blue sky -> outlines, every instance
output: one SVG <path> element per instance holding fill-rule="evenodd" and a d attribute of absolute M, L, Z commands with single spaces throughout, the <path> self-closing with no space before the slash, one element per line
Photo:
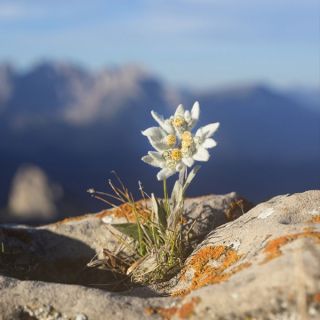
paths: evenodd
<path fill-rule="evenodd" d="M 212 86 L 247 82 L 266 82 L 276 86 L 284 87 L 300 85 L 307 86 L 320 86 L 320 5 L 318 0 L 112 0 L 62 0 L 0 0 L 0 61 L 8 61 L 20 67 L 25 68 L 44 59 L 70 60 L 91 68 L 132 63 L 141 65 L 174 84 L 203 88 Z"/>

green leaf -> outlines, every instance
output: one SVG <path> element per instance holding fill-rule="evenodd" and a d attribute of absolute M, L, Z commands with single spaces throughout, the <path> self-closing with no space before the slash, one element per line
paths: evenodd
<path fill-rule="evenodd" d="M 164 202 L 160 200 L 160 203 L 157 198 L 156 200 L 158 203 L 158 218 L 161 225 L 162 226 L 165 228 L 167 227 L 167 211 L 170 208 L 166 209 Z"/>
<path fill-rule="evenodd" d="M 164 204 L 161 200 L 160 203 L 157 198 L 152 193 L 151 198 L 152 204 L 154 213 L 156 218 L 156 220 L 159 224 L 165 228 L 167 227 L 167 221 L 166 216 L 167 216 Z"/>
<path fill-rule="evenodd" d="M 171 203 L 173 208 L 175 208 L 177 204 L 180 200 L 182 197 L 182 191 L 183 189 L 181 183 L 177 180 L 174 185 L 171 196 Z"/>
<path fill-rule="evenodd" d="M 137 224 L 135 223 L 123 223 L 121 224 L 111 224 L 112 228 L 113 227 L 122 233 L 132 238 L 137 241 L 139 241 L 139 228 Z"/>

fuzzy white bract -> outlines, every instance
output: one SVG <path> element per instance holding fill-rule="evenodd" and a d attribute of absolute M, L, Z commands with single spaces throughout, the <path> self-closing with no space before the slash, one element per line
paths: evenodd
<path fill-rule="evenodd" d="M 155 151 L 149 151 L 147 156 L 141 157 L 143 161 L 153 166 L 161 169 L 157 175 L 157 180 L 163 180 L 175 174 L 184 170 L 188 167 L 192 167 L 195 161 L 208 161 L 210 156 L 208 149 L 215 147 L 217 143 L 212 137 L 218 128 L 220 123 L 212 123 L 205 126 L 201 127 L 193 135 L 192 130 L 195 126 L 199 118 L 200 112 L 199 102 L 195 102 L 191 110 L 185 110 L 182 104 L 178 106 L 173 116 L 167 119 L 153 111 L 150 113 L 159 126 L 157 127 L 150 127 L 142 132 L 148 139 Z"/>

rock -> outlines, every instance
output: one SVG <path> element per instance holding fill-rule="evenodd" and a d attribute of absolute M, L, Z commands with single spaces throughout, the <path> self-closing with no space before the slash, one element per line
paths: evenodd
<path fill-rule="evenodd" d="M 103 271 L 86 267 L 87 263 L 96 256 L 103 258 L 102 248 L 107 249 L 112 252 L 116 252 L 119 247 L 117 239 L 114 235 L 116 231 L 103 221 L 107 221 L 114 223 L 123 223 L 134 218 L 130 210 L 130 206 L 126 204 L 112 210 L 106 210 L 96 214 L 90 214 L 78 217 L 64 219 L 59 222 L 39 227 L 0 226 L 0 243 L 3 242 L 5 249 L 5 254 L 2 259 L 8 275 L 24 279 L 33 279 L 52 282 L 94 285 L 114 281 L 114 276 L 109 272 Z M 229 219 L 228 211 L 233 204 L 241 198 L 235 193 L 231 193 L 224 196 L 209 196 L 186 200 L 186 217 L 190 226 L 193 222 L 193 227 L 201 238 L 217 226 Z M 20 270 L 14 270 L 18 264 Z M 196 210 L 188 210 L 196 207 Z"/>
<path fill-rule="evenodd" d="M 0 276 L 0 288 L 1 292 L 0 309 L 0 319 L 6 320 L 35 319 L 39 320 L 58 319 L 66 319 L 71 320 L 86 319 L 93 320 L 114 318 L 115 319 L 147 319 L 147 314 L 144 315 L 144 309 L 149 305 L 147 300 L 127 296 L 118 295 L 102 290 L 87 288 L 82 286 L 51 283 L 47 283 L 39 281 L 21 281 L 11 278 Z M 155 300 L 163 306 L 162 302 Z M 25 317 L 29 314 L 30 318 Z"/>
<path fill-rule="evenodd" d="M 32 165 L 25 165 L 20 167 L 14 177 L 9 197 L 8 208 L 11 215 L 17 218 L 24 219 L 33 219 L 37 218 L 42 220 L 54 217 L 57 213 L 56 202 L 62 195 L 62 190 L 60 186 L 51 183 L 43 170 L 36 166 Z"/>
<path fill-rule="evenodd" d="M 253 319 L 317 319 L 320 311 L 320 191 L 309 191 L 304 193 L 276 197 L 257 206 L 240 217 L 241 207 L 248 205 L 233 193 L 225 196 L 209 196 L 186 200 L 186 222 L 194 221 L 194 239 L 204 239 L 187 260 L 182 272 L 163 286 L 148 287 L 120 292 L 109 292 L 119 289 L 105 284 L 113 279 L 111 274 L 103 270 L 85 268 L 86 263 L 104 247 L 115 251 L 116 243 L 108 225 L 102 221 L 122 222 L 128 215 L 128 208 L 124 207 L 99 213 L 64 220 L 55 224 L 34 228 L 4 225 L 0 227 L 0 241 L 3 245 L 0 257 L 0 288 L 1 292 L 0 313 L 4 319 L 26 319 L 28 315 L 34 319 L 80 319 L 105 319 L 112 317 L 119 319 Z M 169 293 L 173 296 L 160 297 L 164 293 Z M 226 222 L 237 217 L 234 221 Z"/>
<path fill-rule="evenodd" d="M 275 314 L 287 315 L 291 319 L 305 319 L 314 313 L 319 315 L 320 305 L 320 227 L 319 223 L 320 211 L 320 191 L 310 191 L 300 194 L 279 196 L 257 206 L 233 222 L 224 225 L 212 231 L 187 260 L 184 268 L 176 278 L 176 283 L 171 289 L 170 293 L 175 296 L 182 296 L 189 293 L 194 297 L 199 297 L 201 301 L 196 308 L 198 316 L 206 319 L 211 317 L 237 319 L 237 314 L 251 318 L 271 318 L 278 319 Z"/>

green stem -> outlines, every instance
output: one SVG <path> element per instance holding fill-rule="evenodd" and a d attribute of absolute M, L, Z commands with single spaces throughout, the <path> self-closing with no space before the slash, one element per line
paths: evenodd
<path fill-rule="evenodd" d="M 164 200 L 166 212 L 167 218 L 169 215 L 169 202 L 167 188 L 167 186 L 166 177 L 163 181 L 163 186 Z"/>
<path fill-rule="evenodd" d="M 166 177 L 163 181 L 163 187 L 164 199 L 167 199 L 167 186 Z"/>

